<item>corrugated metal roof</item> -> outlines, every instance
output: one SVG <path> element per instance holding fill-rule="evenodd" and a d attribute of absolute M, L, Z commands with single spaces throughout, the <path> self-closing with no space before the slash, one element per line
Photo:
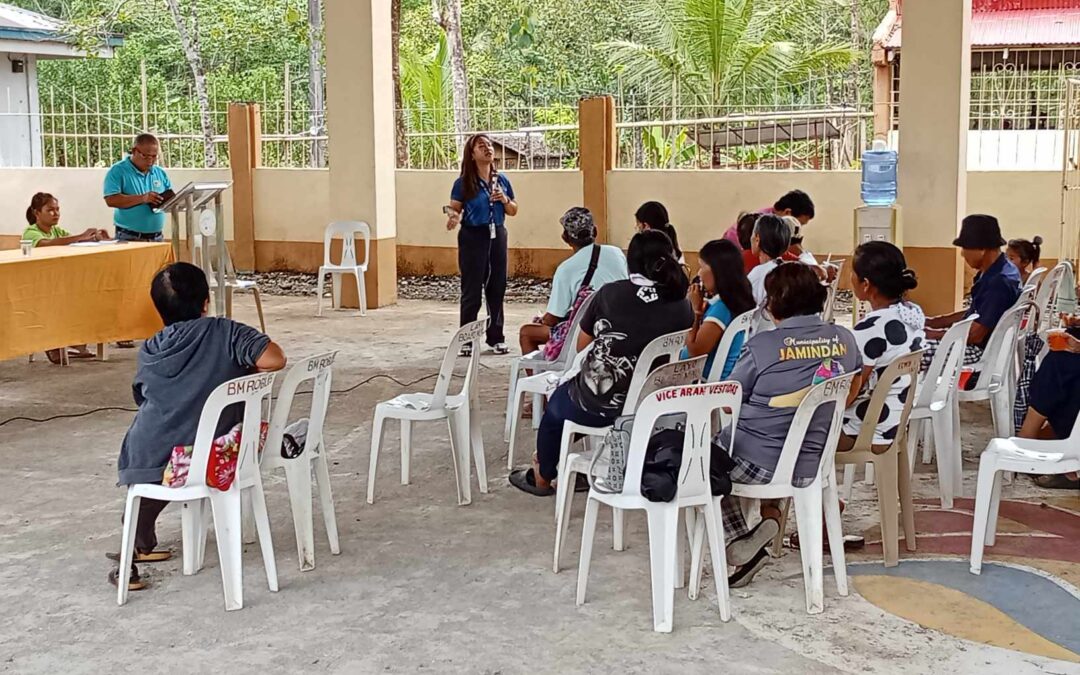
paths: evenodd
<path fill-rule="evenodd" d="M 1006 46 L 1080 45 L 1080 7 L 1063 9 L 1028 9 L 1008 11 L 989 11 L 973 13 L 971 25 L 971 43 L 973 47 Z M 894 49 L 901 47 L 901 33 L 902 15 L 896 21 L 890 33 L 883 42 L 883 47 Z"/>
<path fill-rule="evenodd" d="M 59 31 L 62 26 L 61 22 L 48 16 L 2 3 L 0 3 L 0 27 L 6 28 L 25 29 L 39 31 Z"/>

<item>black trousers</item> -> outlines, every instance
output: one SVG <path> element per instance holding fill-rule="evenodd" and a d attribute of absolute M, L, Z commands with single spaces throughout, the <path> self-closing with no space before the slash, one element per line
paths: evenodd
<path fill-rule="evenodd" d="M 458 260 L 461 279 L 460 326 L 477 320 L 482 297 L 486 300 L 489 319 L 486 341 L 489 346 L 505 342 L 503 305 L 507 278 L 507 235 L 505 227 L 496 227 L 496 236 L 492 240 L 488 227 L 461 226 L 458 233 Z"/>

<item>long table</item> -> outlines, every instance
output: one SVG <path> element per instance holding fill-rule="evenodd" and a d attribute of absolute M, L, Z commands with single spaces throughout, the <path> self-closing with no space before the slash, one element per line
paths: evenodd
<path fill-rule="evenodd" d="M 99 343 L 148 338 L 163 327 L 150 297 L 150 283 L 157 271 L 173 260 L 171 245 L 163 243 L 117 243 L 95 247 L 63 246 L 35 248 L 30 256 L 23 256 L 20 250 L 0 251 L 0 360 L 81 343 Z"/>

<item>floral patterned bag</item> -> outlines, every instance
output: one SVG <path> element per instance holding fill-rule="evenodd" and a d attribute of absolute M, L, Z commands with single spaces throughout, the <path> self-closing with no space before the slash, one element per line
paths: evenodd
<path fill-rule="evenodd" d="M 222 491 L 228 490 L 234 481 L 241 445 L 242 423 L 235 425 L 228 433 L 213 440 L 206 472 L 206 485 Z M 166 468 L 162 484 L 171 487 L 183 487 L 186 483 L 193 452 L 193 445 L 173 447 L 170 461 Z M 260 435 L 257 451 L 261 455 L 268 431 L 268 425 L 264 420 L 260 425 Z"/>

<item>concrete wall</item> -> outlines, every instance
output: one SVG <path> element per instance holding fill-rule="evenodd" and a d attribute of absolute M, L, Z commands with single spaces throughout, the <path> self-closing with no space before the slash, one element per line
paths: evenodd
<path fill-rule="evenodd" d="M 848 255 L 853 248 L 852 211 L 859 203 L 859 175 L 855 172 L 718 172 L 618 170 L 609 178 L 610 241 L 625 246 L 634 232 L 633 211 L 644 201 L 655 199 L 667 204 L 684 249 L 692 253 L 710 239 L 720 237 L 741 210 L 767 206 L 786 190 L 799 187 L 811 193 L 819 215 L 806 231 L 807 246 L 814 252 Z M 260 168 L 255 171 L 254 193 L 258 267 L 293 267 L 312 270 L 322 258 L 322 232 L 329 219 L 329 172 L 325 170 Z M 509 172 L 522 212 L 510 221 L 511 272 L 548 274 L 569 251 L 559 238 L 558 219 L 565 209 L 582 201 L 582 179 L 578 171 Z M 970 172 L 968 211 L 994 213 L 1002 222 L 1006 237 L 1043 235 L 1045 257 L 1056 259 L 1060 245 L 1060 172 Z M 0 168 L 0 246 L 14 248 L 25 224 L 24 211 L 34 191 L 46 190 L 60 197 L 65 228 L 111 227 L 111 213 L 99 195 L 105 169 Z M 455 171 L 397 171 L 398 260 L 406 272 L 453 273 L 456 269 L 456 237 L 445 230 L 441 207 L 447 200 Z M 229 170 L 174 170 L 169 173 L 177 187 L 191 180 L 229 180 Z M 231 234 L 231 199 L 226 192 L 227 233 Z"/>
<path fill-rule="evenodd" d="M 61 227 L 74 233 L 90 227 L 98 227 L 112 230 L 112 210 L 105 205 L 101 194 L 106 168 L 0 168 L 0 248 L 17 248 L 19 237 L 26 226 L 25 212 L 33 193 L 40 191 L 51 193 L 59 199 L 61 208 Z M 169 169 L 168 173 L 175 189 L 191 181 L 230 181 L 229 169 L 204 170 L 182 169 Z M 224 201 L 226 236 L 232 238 L 232 202 L 230 192 L 226 191 Z"/>

